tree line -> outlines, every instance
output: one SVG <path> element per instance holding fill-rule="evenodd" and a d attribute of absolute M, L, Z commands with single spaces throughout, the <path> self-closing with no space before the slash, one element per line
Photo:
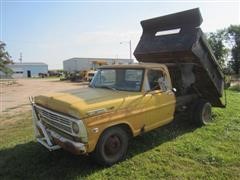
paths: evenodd
<path fill-rule="evenodd" d="M 207 38 L 210 45 L 217 60 L 219 64 L 223 69 L 226 74 L 239 74 L 240 70 L 240 25 L 232 25 L 227 28 L 221 29 L 211 33 L 207 34 Z"/>
<path fill-rule="evenodd" d="M 12 70 L 6 66 L 7 64 L 12 63 L 11 57 L 8 52 L 7 52 L 5 48 L 6 44 L 2 41 L 0 41 L 0 72 L 2 72 L 7 75 L 8 75 L 12 74 Z"/>

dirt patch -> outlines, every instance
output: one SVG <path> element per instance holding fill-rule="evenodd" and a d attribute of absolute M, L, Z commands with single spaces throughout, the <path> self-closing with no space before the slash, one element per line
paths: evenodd
<path fill-rule="evenodd" d="M 74 83 L 66 81 L 61 81 L 57 79 L 19 79 L 12 83 L 1 83 L 0 86 L 0 115 L 6 114 L 14 114 L 16 113 L 23 112 L 30 109 L 29 99 L 28 101 L 29 96 L 35 96 L 41 94 L 53 92 L 64 91 L 66 90 L 79 88 L 86 87 L 86 83 Z"/>

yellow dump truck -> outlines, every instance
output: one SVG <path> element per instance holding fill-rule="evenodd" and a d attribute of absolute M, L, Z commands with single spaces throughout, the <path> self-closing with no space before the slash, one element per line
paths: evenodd
<path fill-rule="evenodd" d="M 169 123 L 175 118 L 177 114 L 185 112 L 190 115 L 192 121 L 199 125 L 208 124 L 211 120 L 211 107 L 225 107 L 221 100 L 223 88 L 223 76 L 207 44 L 199 27 L 201 23 L 200 13 L 198 9 L 193 9 L 188 11 L 148 20 L 142 22 L 143 30 L 143 34 L 134 53 L 135 57 L 143 63 L 124 65 L 100 66 L 89 86 L 90 87 L 45 95 L 41 95 L 31 98 L 33 113 L 33 122 L 37 141 L 50 150 L 54 150 L 62 148 L 75 154 L 91 154 L 97 162 L 106 165 L 111 165 L 123 159 L 126 155 L 128 146 L 128 142 L 130 138 L 155 129 Z M 177 34 L 155 37 L 155 33 L 161 29 L 161 23 L 164 27 L 163 29 L 180 27 L 184 31 Z M 175 22 L 171 22 L 174 16 L 181 17 L 179 21 Z M 187 22 L 183 23 L 184 15 Z"/>

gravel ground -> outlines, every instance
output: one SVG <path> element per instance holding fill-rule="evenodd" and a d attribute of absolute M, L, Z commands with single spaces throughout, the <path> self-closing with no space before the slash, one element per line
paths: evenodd
<path fill-rule="evenodd" d="M 0 114 L 5 113 L 13 113 L 20 112 L 24 110 L 30 109 L 30 106 L 28 98 L 30 96 L 34 96 L 50 92 L 65 91 L 63 90 L 75 89 L 81 87 L 85 87 L 86 85 L 87 84 L 79 83 L 74 83 L 66 81 L 61 81 L 58 79 L 19 79 L 11 82 L 9 82 L 1 80 L 0 87 Z"/>

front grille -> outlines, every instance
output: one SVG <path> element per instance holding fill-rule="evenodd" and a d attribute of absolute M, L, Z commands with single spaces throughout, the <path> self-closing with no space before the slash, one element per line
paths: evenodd
<path fill-rule="evenodd" d="M 37 113 L 40 119 L 45 123 L 69 134 L 73 135 L 72 126 L 72 118 L 68 117 L 58 113 L 52 111 L 39 106 L 35 106 Z"/>

